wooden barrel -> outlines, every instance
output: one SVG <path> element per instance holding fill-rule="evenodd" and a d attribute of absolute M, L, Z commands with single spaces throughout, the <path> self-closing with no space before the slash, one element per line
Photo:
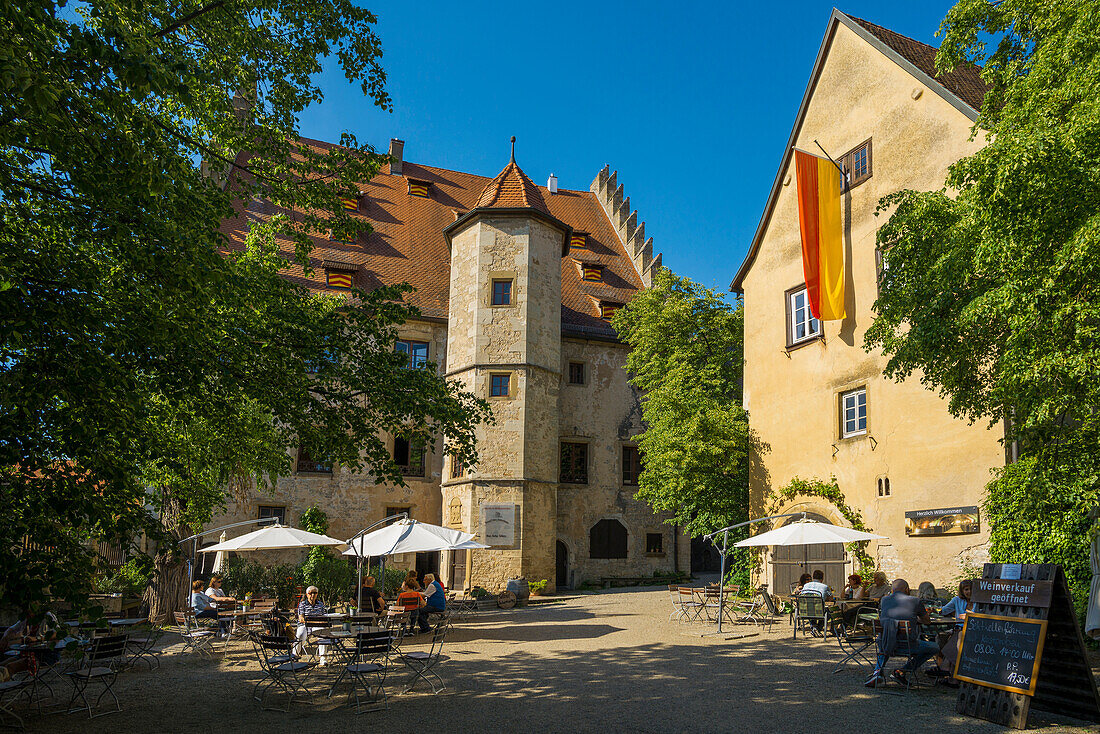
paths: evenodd
<path fill-rule="evenodd" d="M 517 602 L 522 605 L 526 604 L 530 595 L 529 586 L 525 578 L 517 578 L 509 580 L 506 584 L 506 590 L 516 594 Z"/>

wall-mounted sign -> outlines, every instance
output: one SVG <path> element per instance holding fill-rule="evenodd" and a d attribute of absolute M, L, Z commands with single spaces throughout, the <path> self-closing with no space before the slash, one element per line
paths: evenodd
<path fill-rule="evenodd" d="M 975 506 L 909 511 L 905 513 L 906 527 L 905 531 L 907 536 L 911 536 L 968 534 L 980 532 L 979 508 Z"/>
<path fill-rule="evenodd" d="M 516 533 L 516 504 L 483 504 L 481 508 L 481 530 L 482 542 L 491 546 L 514 546 Z"/>

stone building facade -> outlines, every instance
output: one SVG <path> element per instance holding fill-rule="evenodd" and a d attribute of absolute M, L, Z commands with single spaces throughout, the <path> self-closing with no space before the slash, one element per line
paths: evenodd
<path fill-rule="evenodd" d="M 880 198 L 901 189 L 934 190 L 943 186 L 948 166 L 982 146 L 970 133 L 985 90 L 975 68 L 963 68 L 943 77 L 934 75 L 935 48 L 834 10 L 755 238 L 731 288 L 745 296 L 745 402 L 761 446 L 751 457 L 750 499 L 752 516 L 805 511 L 835 524 L 847 524 L 838 507 L 821 497 L 798 497 L 778 503 L 775 493 L 794 477 L 827 479 L 835 477 L 848 505 L 859 511 L 872 531 L 888 537 L 868 548 L 879 568 L 891 576 L 944 585 L 984 559 L 990 529 L 978 510 L 991 469 L 1004 463 L 1003 429 L 951 418 L 945 400 L 920 384 L 918 375 L 899 383 L 884 378 L 885 356 L 863 350 L 864 333 L 873 320 L 881 259 L 876 249 L 876 231 L 887 215 L 874 215 Z M 818 144 L 841 162 L 850 181 L 842 199 L 846 273 L 846 319 L 817 323 L 807 316 L 792 148 L 820 153 Z M 826 569 L 829 584 L 842 586 L 854 563 L 839 545 L 792 549 L 772 548 L 765 554 L 761 580 L 781 592 L 808 567 Z"/>
<path fill-rule="evenodd" d="M 315 241 L 312 276 L 292 264 L 286 276 L 317 291 L 405 282 L 417 289 L 408 299 L 420 308 L 422 317 L 401 327 L 399 348 L 409 351 L 411 364 L 425 360 L 490 403 L 497 422 L 479 427 L 479 463 L 473 471 L 451 464 L 440 440 L 422 450 L 387 437 L 397 463 L 405 467 L 405 487 L 382 484 L 338 466 L 324 466 L 299 452 L 294 475 L 279 478 L 274 495 L 252 492 L 236 498 L 212 526 L 273 514 L 292 524 L 314 504 L 328 513 L 334 537 L 347 537 L 395 512 L 474 533 L 491 549 L 390 558 L 400 566 L 440 571 L 448 587 L 501 588 L 513 576 L 548 580 L 551 590 L 611 576 L 645 576 L 690 568 L 689 540 L 635 498 L 638 465 L 632 437 L 641 431 L 640 401 L 624 370 L 627 352 L 608 322 L 614 311 L 647 285 L 661 262 L 614 174 L 605 166 L 587 191 L 559 189 L 552 174 L 547 188 L 534 185 L 513 160 L 493 179 L 404 161 L 404 142 L 393 140 L 389 165 L 361 187 L 359 198 L 346 206 L 372 228 L 353 242 Z M 251 219 L 270 216 L 275 209 L 261 203 L 249 207 L 225 227 L 233 243 L 242 243 Z"/>

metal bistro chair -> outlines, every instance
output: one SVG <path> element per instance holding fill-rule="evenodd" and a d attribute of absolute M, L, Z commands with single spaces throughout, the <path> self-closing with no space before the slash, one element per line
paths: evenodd
<path fill-rule="evenodd" d="M 350 683 L 346 705 L 350 706 L 354 695 L 357 714 L 367 711 L 375 711 L 385 709 L 388 704 L 384 686 L 389 664 L 389 658 L 393 645 L 393 638 L 388 630 L 378 632 L 364 632 L 357 635 L 354 646 L 349 652 L 348 662 L 340 675 L 333 684 L 328 694 L 331 699 L 338 685 L 347 677 Z M 359 691 L 361 686 L 365 691 L 367 700 L 375 705 L 365 709 Z M 373 686 L 369 679 L 373 678 Z"/>
<path fill-rule="evenodd" d="M 339 640 L 319 637 L 313 637 L 313 632 L 319 629 L 325 629 L 330 627 L 334 624 L 330 618 L 323 616 L 307 615 L 304 622 L 309 630 L 307 641 L 315 644 L 319 665 L 326 666 L 330 655 L 335 662 L 339 660 L 343 650 Z"/>
<path fill-rule="evenodd" d="M 30 702 L 29 687 L 33 681 L 29 678 L 21 679 L 14 679 L 0 683 L 0 727 L 17 729 L 19 731 L 24 731 L 24 724 L 22 718 L 15 713 L 3 700 L 10 695 L 14 697 L 25 694 Z M 14 719 L 14 724 L 5 723 L 5 718 Z"/>
<path fill-rule="evenodd" d="M 874 666 L 875 662 L 866 653 L 867 648 L 875 644 L 875 635 L 862 630 L 849 630 L 839 612 L 830 611 L 828 625 L 828 632 L 836 639 L 841 652 L 844 656 L 832 673 L 839 673 L 850 662 L 858 666 L 862 664 Z"/>
<path fill-rule="evenodd" d="M 312 694 L 305 685 L 306 674 L 317 664 L 300 660 L 293 652 L 293 642 L 284 636 L 256 634 L 251 636 L 260 664 L 263 675 L 254 688 L 253 697 L 260 702 L 265 710 L 281 710 L 266 706 L 265 701 L 271 687 L 276 686 L 288 695 L 286 705 L 282 710 L 287 713 L 299 692 L 304 692 L 312 703 Z M 264 693 L 258 696 L 262 685 Z"/>
<path fill-rule="evenodd" d="M 669 585 L 668 589 L 672 606 L 672 610 L 669 615 L 668 621 L 672 621 L 675 616 L 680 621 L 685 621 L 685 611 L 681 601 L 681 597 L 678 586 L 673 585 Z"/>
<path fill-rule="evenodd" d="M 815 637 L 821 637 L 828 621 L 824 598 L 820 594 L 808 593 L 794 597 L 794 603 L 793 638 L 797 638 L 798 631 L 801 629 L 804 635 Z"/>
<path fill-rule="evenodd" d="M 208 628 L 197 626 L 193 612 L 187 611 L 178 611 L 174 613 L 176 624 L 174 631 L 183 638 L 184 652 L 190 652 L 208 658 L 214 655 L 213 643 L 215 639 L 215 632 Z"/>
<path fill-rule="evenodd" d="M 423 680 L 431 684 L 433 694 L 437 694 L 446 688 L 442 679 L 434 669 L 441 659 L 442 649 L 450 625 L 444 620 L 437 625 L 433 631 L 430 649 L 426 651 L 416 651 L 400 654 L 403 663 L 412 670 L 413 674 L 405 686 L 403 692 L 409 693 L 419 681 Z"/>
<path fill-rule="evenodd" d="M 66 673 L 75 688 L 69 703 L 68 713 L 80 710 L 87 710 L 90 719 L 122 710 L 119 700 L 112 690 L 120 669 L 125 666 L 127 637 L 122 634 L 95 638 L 86 651 L 82 665 L 75 670 Z M 97 681 L 103 685 L 103 690 L 96 699 L 94 708 L 86 695 L 86 690 L 93 681 Z M 94 713 L 104 695 L 109 693 L 116 706 L 114 710 Z M 73 707 L 78 698 L 83 702 L 83 706 Z"/>
<path fill-rule="evenodd" d="M 699 621 L 701 616 L 705 611 L 705 607 L 697 595 L 694 589 L 687 587 L 679 587 L 680 602 L 684 620 L 690 622 Z"/>
<path fill-rule="evenodd" d="M 159 657 L 160 651 L 156 649 L 156 645 L 163 633 L 162 629 L 154 625 L 145 624 L 135 630 L 127 637 L 127 645 L 130 655 L 126 665 L 128 669 L 136 666 L 139 662 L 144 661 L 150 670 L 159 668 Z"/>

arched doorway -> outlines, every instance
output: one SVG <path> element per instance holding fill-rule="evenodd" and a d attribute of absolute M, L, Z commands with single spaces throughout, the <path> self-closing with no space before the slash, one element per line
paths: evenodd
<path fill-rule="evenodd" d="M 568 549 L 564 542 L 559 539 L 556 543 L 555 585 L 559 589 L 563 589 L 568 588 Z"/>
<path fill-rule="evenodd" d="M 818 568 L 824 572 L 826 584 L 838 591 L 843 588 L 846 582 L 845 575 L 846 555 L 843 543 L 830 543 L 799 546 L 771 546 L 771 560 L 773 575 L 773 593 L 786 594 L 803 573 L 811 573 Z M 832 524 L 830 520 L 818 514 L 806 513 L 806 519 Z M 796 522 L 802 518 L 787 518 Z"/>

